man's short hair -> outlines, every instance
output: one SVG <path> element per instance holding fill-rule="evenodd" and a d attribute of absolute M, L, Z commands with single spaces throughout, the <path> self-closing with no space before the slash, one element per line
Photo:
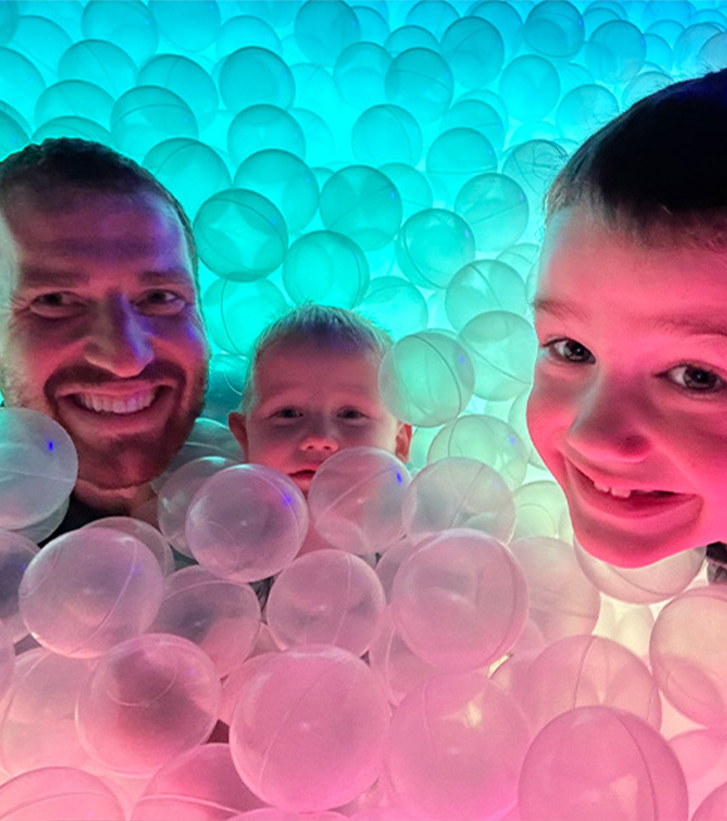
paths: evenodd
<path fill-rule="evenodd" d="M 727 249 L 727 69 L 701 77 L 673 84 L 641 100 L 587 139 L 573 155 L 555 179 L 548 196 L 546 221 L 563 208 L 575 206 L 588 206 L 612 228 L 634 241 L 648 245 L 686 245 Z"/>
<path fill-rule="evenodd" d="M 152 174 L 129 158 L 100 143 L 76 138 L 49 138 L 38 144 L 29 144 L 21 150 L 6 157 L 0 164 L 0 210 L 6 211 L 12 207 L 13 194 L 20 189 L 36 194 L 42 199 L 55 189 L 74 188 L 102 193 L 109 193 L 133 196 L 142 193 L 157 195 L 171 207 L 179 219 L 183 229 L 196 280 L 198 265 L 198 258 L 191 224 L 180 203 Z"/>
<path fill-rule="evenodd" d="M 390 335 L 356 312 L 341 308 L 308 303 L 293 309 L 268 326 L 259 336 L 251 353 L 242 396 L 241 410 L 245 413 L 249 410 L 254 398 L 254 375 L 262 354 L 273 346 L 282 343 L 313 343 L 323 350 L 350 353 L 371 353 L 380 358 L 392 347 L 393 341 Z"/>

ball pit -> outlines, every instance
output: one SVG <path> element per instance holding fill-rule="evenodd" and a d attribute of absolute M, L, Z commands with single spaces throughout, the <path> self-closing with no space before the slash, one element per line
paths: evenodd
<path fill-rule="evenodd" d="M 534 353 L 529 299 L 533 294 L 542 229 L 542 198 L 553 176 L 586 135 L 658 87 L 725 66 L 726 14 L 718 3 L 480 0 L 200 1 L 26 0 L 0 4 L 0 156 L 48 136 L 82 136 L 104 142 L 140 161 L 178 197 L 194 223 L 201 254 L 201 301 L 214 357 L 205 417 L 159 486 L 158 530 L 142 521 L 106 518 L 64 539 L 94 542 L 67 577 L 56 563 L 35 589 L 37 568 L 57 555 L 53 542 L 37 551 L 62 520 L 77 473 L 72 448 L 49 419 L 36 439 L 9 422 L 32 412 L 0 411 L 0 620 L 17 647 L 16 662 L 0 643 L 0 736 L 0 818 L 164 818 L 198 810 L 214 816 L 372 819 L 613 817 L 710 820 L 725 815 L 725 661 L 716 624 L 725 608 L 721 591 L 706 585 L 703 548 L 641 570 L 609 567 L 575 548 L 564 498 L 532 449 L 523 417 Z M 306 504 L 276 476 L 266 486 L 285 509 L 291 538 L 281 556 L 268 565 L 226 567 L 230 543 L 245 547 L 241 519 L 268 509 L 235 485 L 243 455 L 227 437 L 226 416 L 239 403 L 246 358 L 259 331 L 288 306 L 308 300 L 352 307 L 392 332 L 396 346 L 382 373 L 382 387 L 393 410 L 417 426 L 405 499 L 384 487 L 326 501 L 328 550 L 294 558 L 308 526 Z M 456 527 L 491 544 L 522 584 L 483 599 L 511 629 L 466 669 L 424 647 L 392 598 Z M 113 732 L 94 713 L 100 682 L 113 679 L 121 650 L 163 630 L 170 660 L 177 633 L 200 642 L 181 645 L 213 684 L 198 699 L 177 693 L 140 719 L 121 709 Z M 314 580 L 328 579 L 326 608 L 347 604 L 357 641 L 343 648 L 279 650 L 259 618 L 249 580 L 281 571 L 271 593 L 271 623 L 288 574 L 308 564 Z M 347 675 L 365 690 L 377 729 L 346 765 L 354 776 L 339 778 L 330 749 L 307 754 L 306 722 L 319 719 L 330 739 L 358 738 L 361 705 L 343 697 Z M 472 557 L 457 572 L 449 560 L 420 572 L 465 614 L 486 575 Z M 536 736 L 561 699 L 566 670 L 580 663 L 577 697 Z M 176 662 L 153 669 L 143 651 L 132 664 L 134 676 L 159 687 Z M 280 730 L 263 770 L 241 740 L 250 726 L 262 745 Z M 202 744 L 219 714 L 229 724 L 239 702 L 230 745 Z M 281 519 L 272 513 L 246 543 L 255 559 Z M 205 566 L 174 571 L 170 545 L 189 560 L 223 546 Z M 305 667 L 320 700 L 312 714 L 293 679 Z M 297 725 L 285 723 L 277 699 L 280 691 L 295 704 Z M 321 610 L 325 599 L 311 602 L 314 582 L 302 581 L 305 594 L 291 603 Z M 477 634 L 465 617 L 444 649 Z M 132 544 L 137 558 L 120 569 L 116 543 Z M 178 608 L 174 625 L 160 599 L 165 587 Z M 629 800 L 611 784 L 622 776 L 636 786 Z M 365 620 L 361 614 L 358 577 L 371 595 Z M 229 682 L 227 704 L 217 710 L 219 676 Z M 407 535 L 399 534 L 388 514 L 401 510 Z M 270 699 L 279 723 L 272 723 L 257 699 Z M 564 769 L 546 772 L 550 755 L 564 756 Z M 215 602 L 196 598 L 201 588 L 218 591 Z M 196 723 L 195 734 L 180 740 L 173 732 Z M 437 594 L 421 595 L 436 619 Z M 150 590 L 128 600 L 145 575 Z M 639 701 L 642 719 L 621 712 Z M 192 501 L 206 479 L 212 490 Z"/>

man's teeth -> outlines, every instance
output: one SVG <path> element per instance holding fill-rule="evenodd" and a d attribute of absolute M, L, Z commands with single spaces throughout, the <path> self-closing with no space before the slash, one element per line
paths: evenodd
<path fill-rule="evenodd" d="M 82 393 L 76 394 L 76 398 L 80 405 L 89 410 L 100 413 L 129 414 L 137 412 L 150 406 L 154 400 L 156 393 L 155 389 L 137 393 L 128 398 L 122 398 L 90 393 Z"/>

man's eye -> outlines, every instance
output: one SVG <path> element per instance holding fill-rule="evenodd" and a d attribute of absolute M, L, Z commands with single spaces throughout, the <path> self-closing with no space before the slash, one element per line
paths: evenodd
<path fill-rule="evenodd" d="M 78 298 L 70 294 L 62 292 L 53 292 L 35 297 L 30 304 L 30 310 L 37 315 L 45 317 L 60 317 L 69 315 L 79 310 L 82 304 Z"/>
<path fill-rule="evenodd" d="M 595 358 L 588 348 L 576 341 L 571 339 L 566 338 L 564 339 L 559 339 L 546 343 L 543 347 L 553 356 L 559 359 L 569 362 L 590 364 L 595 362 Z"/>
<path fill-rule="evenodd" d="M 723 378 L 711 371 L 697 366 L 689 365 L 681 365 L 671 369 L 667 373 L 667 377 L 673 382 L 691 392 L 708 393 L 715 393 L 722 390 L 727 386 Z"/>
<path fill-rule="evenodd" d="M 147 311 L 153 313 L 160 313 L 171 314 L 180 312 L 186 304 L 186 299 L 176 292 L 161 289 L 147 292 L 136 304 L 143 311 Z"/>

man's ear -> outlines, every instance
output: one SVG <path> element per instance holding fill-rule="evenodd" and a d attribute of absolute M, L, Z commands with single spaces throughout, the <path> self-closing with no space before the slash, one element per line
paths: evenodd
<path fill-rule="evenodd" d="M 229 413 L 228 420 L 229 429 L 239 444 L 244 454 L 246 461 L 248 457 L 248 440 L 245 415 L 240 412 L 233 412 Z"/>
<path fill-rule="evenodd" d="M 412 436 L 413 433 L 411 424 L 400 423 L 396 438 L 396 447 L 395 454 L 404 464 L 408 463 Z"/>

